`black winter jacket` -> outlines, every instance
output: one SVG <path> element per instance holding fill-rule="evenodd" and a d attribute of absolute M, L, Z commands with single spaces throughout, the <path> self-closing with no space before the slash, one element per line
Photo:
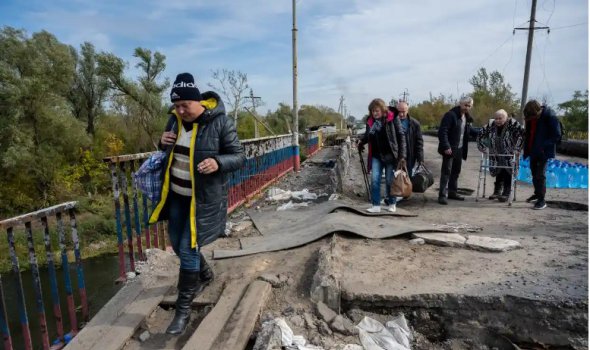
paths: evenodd
<path fill-rule="evenodd" d="M 242 167 L 246 160 L 243 147 L 238 139 L 235 125 L 233 120 L 225 114 L 224 106 L 219 95 L 213 92 L 204 92 L 201 103 L 207 110 L 196 119 L 193 130 L 196 130 L 196 136 L 192 138 L 190 148 L 193 155 L 191 172 L 193 188 L 193 194 L 191 202 L 191 234 L 191 247 L 203 246 L 216 240 L 225 230 L 227 212 L 228 186 L 229 182 L 228 174 Z M 163 182 L 161 199 L 151 217 L 149 223 L 169 219 L 167 196 L 170 189 L 170 167 L 172 163 L 174 144 L 164 148 L 167 155 L 165 162 L 167 168 L 162 173 Z M 196 171 L 198 164 L 206 158 L 214 158 L 220 167 L 216 172 L 209 174 L 202 174 Z M 178 126 L 183 124 L 179 116 L 172 113 L 164 131 L 173 131 L 178 134 Z"/>
<path fill-rule="evenodd" d="M 397 161 L 401 158 L 405 158 L 406 152 L 406 142 L 405 133 L 398 117 L 392 112 L 388 111 L 387 115 L 383 117 L 386 121 L 384 125 L 391 151 L 396 161 Z M 360 142 L 360 146 L 369 143 L 368 165 L 369 172 L 372 166 L 372 151 L 371 143 L 369 142 L 370 130 L 374 122 L 374 118 L 370 115 L 367 120 L 365 133 Z"/>
<path fill-rule="evenodd" d="M 448 149 L 455 149 L 459 148 L 460 135 L 461 131 L 461 115 L 460 106 L 456 106 L 447 112 L 443 117 L 438 132 L 439 143 L 438 150 L 439 154 L 443 155 L 443 152 Z M 466 161 L 468 152 L 468 138 L 471 133 L 471 125 L 473 122 L 473 118 L 467 113 L 465 114 L 466 122 L 463 137 L 463 142 L 461 146 L 462 150 L 462 158 Z"/>
<path fill-rule="evenodd" d="M 542 105 L 542 112 L 537 122 L 532 148 L 530 150 L 528 146 L 531 138 L 531 123 L 530 119 L 525 121 L 526 129 L 524 151 L 524 158 L 532 157 L 546 159 L 555 158 L 556 152 L 556 145 L 561 138 L 562 132 L 560 125 L 555 113 L 551 108 Z"/>
<path fill-rule="evenodd" d="M 408 170 L 412 170 L 417 162 L 424 162 L 423 139 L 420 123 L 415 119 L 408 115 L 409 121 L 409 129 L 406 136 L 407 144 L 407 160 Z"/>

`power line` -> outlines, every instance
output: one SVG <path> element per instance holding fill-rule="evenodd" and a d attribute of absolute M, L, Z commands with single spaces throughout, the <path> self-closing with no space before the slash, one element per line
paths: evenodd
<path fill-rule="evenodd" d="M 551 29 L 553 30 L 557 30 L 569 28 L 578 26 L 587 25 L 588 23 L 589 22 L 585 22 L 581 23 L 565 26 L 555 27 Z"/>

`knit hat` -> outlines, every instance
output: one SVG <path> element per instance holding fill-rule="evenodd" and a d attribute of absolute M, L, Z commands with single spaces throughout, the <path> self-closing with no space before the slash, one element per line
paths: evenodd
<path fill-rule="evenodd" d="M 189 73 L 182 73 L 178 74 L 174 82 L 170 95 L 171 102 L 182 100 L 188 100 L 201 101 L 202 99 L 200 92 L 195 83 L 193 76 Z"/>

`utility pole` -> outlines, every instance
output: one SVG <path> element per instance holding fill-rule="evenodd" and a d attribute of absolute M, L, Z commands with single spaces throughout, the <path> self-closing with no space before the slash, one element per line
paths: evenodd
<path fill-rule="evenodd" d="M 513 34 L 518 30 L 528 30 L 528 39 L 526 55 L 524 76 L 523 83 L 523 87 L 521 97 L 521 105 L 520 110 L 522 115 L 523 110 L 527 100 L 529 77 L 531 56 L 532 54 L 532 47 L 533 43 L 534 31 L 540 29 L 547 29 L 549 34 L 550 30 L 548 26 L 539 27 L 535 27 L 536 19 L 535 21 L 536 10 L 536 6 L 537 0 L 532 0 L 531 12 L 530 19 L 528 27 L 519 27 L 513 29 Z"/>
<path fill-rule="evenodd" d="M 344 97 L 342 94 L 339 101 L 338 111 L 338 115 L 339 113 L 342 117 L 341 121 L 340 122 L 340 130 L 344 129 L 343 128 L 344 111 L 345 110 L 344 101 Z"/>
<path fill-rule="evenodd" d="M 299 120 L 298 115 L 297 86 L 297 38 L 296 15 L 296 0 L 292 0 L 292 12 L 293 22 L 292 33 L 293 77 L 293 118 L 294 122 L 293 131 L 293 144 L 295 153 L 294 156 L 294 171 L 299 171 L 300 165 L 299 140 L 298 136 L 299 132 L 298 123 Z"/>
<path fill-rule="evenodd" d="M 255 115 L 256 115 L 256 109 L 257 102 L 259 102 L 261 98 L 261 97 L 254 96 L 253 91 L 254 90 L 250 89 L 250 97 L 252 104 L 252 110 L 253 110 L 252 114 Z M 255 118 L 254 123 L 254 133 L 255 133 L 254 137 L 257 138 L 259 137 L 258 123 L 257 118 Z"/>
<path fill-rule="evenodd" d="M 407 89 L 407 87 L 402 94 L 400 95 L 402 95 L 402 99 L 400 100 L 407 103 L 407 99 L 409 96 L 410 95 Z"/>

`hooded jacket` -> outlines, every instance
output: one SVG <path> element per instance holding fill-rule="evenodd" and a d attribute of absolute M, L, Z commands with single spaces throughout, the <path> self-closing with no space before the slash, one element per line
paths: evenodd
<path fill-rule="evenodd" d="M 531 120 L 527 119 L 525 122 L 525 128 L 526 132 L 525 136 L 524 151 L 523 157 L 526 158 L 530 157 L 548 159 L 555 158 L 556 150 L 556 145 L 560 139 L 562 131 L 558 120 L 555 113 L 551 108 L 542 105 L 542 111 L 540 116 L 537 121 L 536 129 L 534 135 L 531 135 Z M 533 140 L 532 148 L 529 150 L 527 146 L 529 143 L 532 136 Z"/>
<path fill-rule="evenodd" d="M 191 244 L 192 248 L 203 246 L 214 241 L 224 232 L 226 223 L 229 179 L 228 174 L 242 167 L 245 161 L 244 149 L 238 139 L 234 121 L 226 115 L 224 106 L 219 95 L 213 92 L 204 92 L 200 103 L 205 107 L 205 111 L 193 122 L 193 132 L 190 143 L 190 171 L 192 190 L 190 214 Z M 150 223 L 169 219 L 168 198 L 170 190 L 170 171 L 174 156 L 174 144 L 166 147 L 159 146 L 167 153 L 165 161 L 166 167 L 162 174 L 162 190 L 160 202 L 156 206 L 150 218 Z M 216 172 L 209 174 L 202 174 L 197 171 L 197 165 L 206 158 L 214 158 L 218 164 L 219 168 Z M 181 117 L 174 112 L 170 116 L 165 131 L 174 131 L 179 137 L 183 131 Z"/>
<path fill-rule="evenodd" d="M 456 106 L 447 112 L 443 117 L 438 132 L 439 143 L 438 150 L 439 154 L 443 155 L 445 150 L 450 149 L 456 149 L 460 147 L 462 148 L 462 158 L 466 161 L 468 152 L 468 139 L 471 132 L 471 124 L 473 123 L 473 119 L 469 113 L 465 113 L 466 120 L 462 145 L 459 145 L 461 134 L 461 113 L 460 106 Z"/>
<path fill-rule="evenodd" d="M 398 117 L 396 117 L 392 111 L 388 111 L 386 116 L 381 118 L 385 118 L 384 126 L 386 129 L 386 133 L 391 152 L 396 160 L 403 158 L 405 158 L 406 152 L 406 142 L 405 133 Z M 370 130 L 376 120 L 371 116 L 369 116 L 366 125 L 366 132 L 361 140 L 361 144 L 365 144 L 369 143 L 368 154 L 367 170 L 371 172 L 372 164 L 372 149 L 371 144 L 369 141 Z"/>

